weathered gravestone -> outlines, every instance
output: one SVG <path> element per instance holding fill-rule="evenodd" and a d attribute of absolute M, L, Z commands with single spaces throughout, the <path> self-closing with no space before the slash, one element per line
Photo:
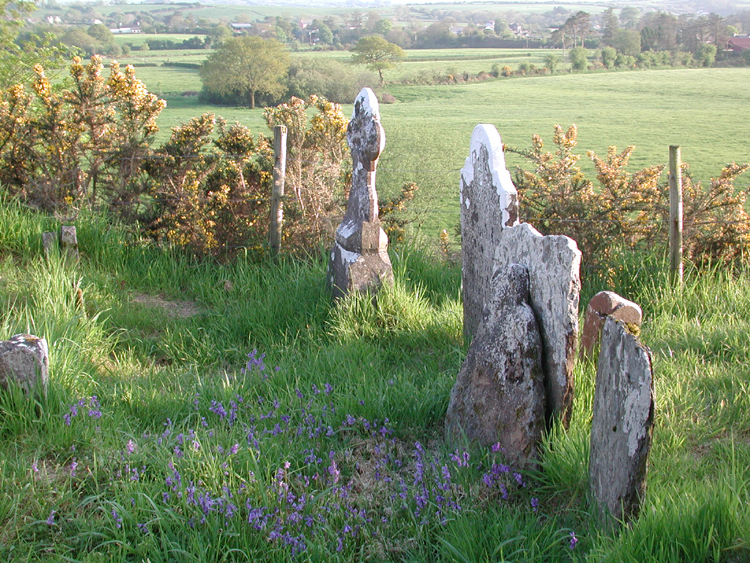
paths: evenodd
<path fill-rule="evenodd" d="M 61 226 L 61 247 L 64 254 L 67 258 L 73 261 L 78 261 L 79 257 L 79 253 L 76 229 L 76 226 Z"/>
<path fill-rule="evenodd" d="M 46 340 L 29 334 L 19 334 L 6 341 L 0 341 L 0 387 L 7 389 L 10 382 L 14 382 L 27 392 L 38 390 L 46 396 L 49 379 L 49 371 L 48 348 Z"/>
<path fill-rule="evenodd" d="M 590 488 L 601 517 L 604 521 L 610 520 L 624 521 L 637 516 L 646 486 L 647 461 L 651 443 L 654 413 L 652 366 L 649 350 L 638 341 L 636 337 L 629 333 L 624 323 L 609 317 L 605 321 L 599 355 L 593 409 L 589 474 Z"/>
<path fill-rule="evenodd" d="M 446 418 L 446 436 L 449 440 L 464 436 L 483 445 L 499 443 L 507 460 L 517 466 L 536 459 L 538 454 L 538 446 L 545 424 L 545 397 L 541 339 L 535 316 L 528 303 L 529 293 L 529 271 L 523 266 L 514 264 L 503 270 L 497 269 L 491 283 L 493 296 L 485 309 L 482 321 L 452 390 Z"/>
<path fill-rule="evenodd" d="M 569 422 L 572 407 L 573 391 L 573 369 L 576 361 L 578 332 L 578 313 L 580 286 L 580 266 L 581 254 L 574 240 L 562 235 L 543 236 L 530 225 L 523 223 L 516 226 L 504 228 L 499 234 L 495 254 L 495 269 L 502 271 L 512 263 L 521 264 L 528 268 L 530 281 L 530 294 L 529 303 L 535 314 L 542 338 L 547 412 L 548 421 L 553 416 L 559 416 L 566 428 Z"/>
<path fill-rule="evenodd" d="M 629 325 L 641 326 L 642 320 L 642 311 L 639 305 L 622 297 L 612 291 L 603 291 L 598 293 L 592 298 L 587 307 L 581 341 L 581 349 L 580 354 L 582 358 L 593 357 L 596 346 L 599 342 L 603 325 L 608 315 Z"/>
<path fill-rule="evenodd" d="M 338 298 L 355 291 L 363 292 L 372 289 L 377 290 L 383 282 L 393 282 L 392 266 L 387 252 L 388 240 L 378 218 L 378 200 L 375 183 L 377 162 L 385 144 L 385 134 L 380 121 L 379 108 L 376 96 L 369 88 L 364 88 L 356 98 L 353 115 L 347 129 L 347 140 L 350 147 L 353 161 L 352 182 L 346 213 L 336 232 L 334 245 L 331 251 L 328 273 L 328 280 L 334 297 Z"/>
<path fill-rule="evenodd" d="M 462 285 L 464 316 L 464 334 L 468 341 L 476 334 L 485 306 L 492 299 L 491 281 L 493 276 L 494 256 L 499 234 L 503 229 L 518 223 L 518 199 L 516 189 L 506 168 L 500 135 L 493 125 L 481 124 L 476 126 L 472 134 L 470 152 L 461 171 L 460 195 L 462 250 Z"/>

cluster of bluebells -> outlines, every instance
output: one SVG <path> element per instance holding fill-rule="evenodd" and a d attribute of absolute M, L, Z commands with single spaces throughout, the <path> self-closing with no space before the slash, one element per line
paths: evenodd
<path fill-rule="evenodd" d="M 95 394 L 88 399 L 82 398 L 69 406 L 69 412 L 64 415 L 63 417 L 65 425 L 70 426 L 74 417 L 85 414 L 91 418 L 98 419 L 102 417 L 102 413 L 100 409 L 99 399 Z"/>
<path fill-rule="evenodd" d="M 275 547 L 296 556 L 306 550 L 312 539 L 334 551 L 352 552 L 375 537 L 392 535 L 388 527 L 392 521 L 413 521 L 422 526 L 445 525 L 462 510 L 461 501 L 471 494 L 468 476 L 483 473 L 481 481 L 505 501 L 513 490 L 526 486 L 521 475 L 493 459 L 500 447 L 494 447 L 490 462 L 472 462 L 468 452 L 457 450 L 448 457 L 427 451 L 420 442 L 406 443 L 396 439 L 388 420 L 371 420 L 351 414 L 338 413 L 332 400 L 333 386 L 327 383 L 321 388 L 312 384 L 309 390 L 295 389 L 287 404 L 274 397 L 237 395 L 226 401 L 194 395 L 195 415 L 187 420 L 200 420 L 195 428 L 186 428 L 167 419 L 161 432 L 127 439 L 112 484 L 132 493 L 133 482 L 148 480 L 163 485 L 156 502 L 180 515 L 191 529 L 214 524 L 236 531 L 249 528 Z M 149 535 L 152 512 L 133 503 L 133 511 L 109 511 L 115 528 Z M 267 481 L 247 469 L 249 457 L 256 461 L 274 459 L 279 463 Z M 253 349 L 243 372 L 260 374 L 264 382 L 267 378 L 264 356 Z M 88 406 L 90 417 L 101 417 L 96 396 L 73 404 L 66 424 Z M 166 465 L 149 465 L 149 454 L 170 459 Z M 195 471 L 197 467 L 217 468 L 213 478 Z M 379 500 L 362 507 L 361 492 Z M 344 446 L 337 450 L 330 448 L 333 436 Z M 277 459 L 280 445 L 288 461 Z M 539 500 L 532 498 L 531 507 L 536 512 Z M 71 466 L 71 476 L 75 476 L 75 460 Z M 577 540 L 571 535 L 571 549 Z"/>

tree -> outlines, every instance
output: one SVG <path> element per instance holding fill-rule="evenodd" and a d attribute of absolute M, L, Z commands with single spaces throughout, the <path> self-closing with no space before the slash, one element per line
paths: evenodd
<path fill-rule="evenodd" d="M 613 69 L 616 63 L 617 51 L 612 47 L 608 46 L 601 50 L 601 57 L 603 65 L 608 69 Z"/>
<path fill-rule="evenodd" d="M 37 64 L 42 64 L 53 71 L 62 64 L 64 57 L 69 54 L 66 46 L 58 43 L 55 36 L 49 32 L 42 35 L 28 35 L 22 42 L 19 38 L 19 34 L 29 13 L 33 10 L 35 6 L 33 1 L 12 2 L 11 0 L 0 0 L 0 88 L 6 88 L 20 82 L 26 82 L 34 76 L 33 67 Z"/>
<path fill-rule="evenodd" d="M 615 36 L 619 28 L 619 22 L 618 18 L 614 13 L 614 9 L 610 7 L 604 13 L 602 17 L 602 25 L 603 29 L 602 34 L 602 41 L 605 46 L 613 46 Z"/>
<path fill-rule="evenodd" d="M 618 52 L 623 54 L 623 55 L 636 57 L 641 51 L 641 35 L 637 30 L 631 29 L 619 29 L 615 36 L 614 46 Z"/>
<path fill-rule="evenodd" d="M 709 67 L 713 65 L 716 59 L 716 54 L 717 50 L 715 45 L 706 43 L 701 44 L 696 53 L 696 59 L 702 66 Z"/>
<path fill-rule="evenodd" d="M 243 36 L 226 40 L 206 59 L 200 71 L 201 80 L 206 91 L 224 96 L 235 96 L 241 100 L 245 100 L 249 97 L 250 107 L 254 109 L 256 92 L 278 97 L 285 91 L 282 82 L 289 68 L 289 56 L 282 44 L 273 39 L 267 40 L 252 36 Z"/>
<path fill-rule="evenodd" d="M 558 69 L 561 62 L 560 57 L 555 54 L 550 54 L 545 57 L 545 63 L 551 74 L 556 73 Z"/>
<path fill-rule="evenodd" d="M 370 69 L 378 72 L 380 79 L 380 86 L 384 84 L 383 70 L 392 68 L 404 59 L 406 55 L 402 48 L 392 43 L 379 36 L 368 36 L 360 39 L 356 45 L 352 50 L 354 54 L 352 57 L 352 63 L 365 65 Z"/>
<path fill-rule="evenodd" d="M 569 57 L 574 70 L 586 70 L 588 63 L 588 51 L 583 47 L 576 47 L 571 49 L 569 53 Z"/>

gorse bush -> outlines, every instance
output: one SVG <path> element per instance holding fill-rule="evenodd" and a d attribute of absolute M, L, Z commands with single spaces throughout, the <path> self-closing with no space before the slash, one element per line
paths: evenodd
<path fill-rule="evenodd" d="M 530 170 L 516 169 L 515 181 L 519 191 L 522 218 L 532 223 L 544 234 L 565 234 L 577 241 L 585 264 L 595 266 L 604 264 L 624 248 L 645 250 L 656 245 L 666 245 L 668 239 L 669 199 L 668 181 L 661 179 L 665 165 L 656 165 L 631 173 L 625 169 L 635 148 L 631 146 L 620 152 L 613 146 L 609 148 L 607 156 L 603 159 L 591 151 L 587 154 L 596 168 L 596 183 L 586 176 L 577 164 L 582 156 L 574 152 L 577 142 L 577 129 L 574 124 L 566 131 L 557 124 L 553 139 L 556 149 L 554 153 L 544 150 L 544 140 L 538 135 L 533 136 L 531 150 L 507 149 L 528 159 L 534 167 Z M 687 166 L 683 164 L 684 255 L 693 261 L 730 261 L 742 256 L 750 240 L 750 218 L 744 208 L 745 192 L 735 188 L 734 182 L 750 165 L 731 163 L 707 187 L 692 181 Z"/>

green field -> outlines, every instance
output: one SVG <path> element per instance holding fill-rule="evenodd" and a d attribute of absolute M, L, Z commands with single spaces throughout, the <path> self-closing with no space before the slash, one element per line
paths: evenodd
<path fill-rule="evenodd" d="M 475 58 L 485 52 L 439 51 L 409 51 L 413 58 L 385 77 L 395 82 L 387 84 L 385 89 L 396 97 L 397 103 L 380 106 L 388 143 L 380 161 L 379 182 L 381 194 L 391 195 L 405 182 L 415 181 L 421 188 L 413 205 L 423 213 L 424 234 L 431 239 L 444 228 L 451 231 L 457 220 L 458 180 L 474 126 L 480 123 L 494 123 L 506 145 L 528 148 L 533 133 L 538 133 L 550 143 L 553 126 L 577 124 L 582 168 L 593 170 L 585 155 L 589 149 L 603 156 L 610 144 L 622 149 L 629 145 L 637 146 L 631 161 L 631 170 L 667 162 L 669 145 L 678 144 L 695 178 L 707 183 L 726 163 L 750 161 L 750 138 L 747 134 L 750 68 L 678 69 L 620 72 L 605 72 L 488 80 L 482 83 L 416 86 L 395 83 L 398 79 L 423 67 L 444 72 L 452 68 L 490 68 L 492 61 L 516 67 L 519 61 L 539 62 L 541 53 L 514 51 L 496 59 Z M 169 105 L 160 118 L 161 139 L 167 138 L 169 128 L 209 110 L 231 121 L 239 121 L 257 132 L 266 130 L 260 109 L 212 107 L 181 93 L 201 90 L 197 70 L 154 66 L 137 67 L 137 74 L 151 90 L 165 95 Z M 321 56 L 348 59 L 347 52 L 299 53 L 302 57 Z M 508 155 L 509 169 L 522 163 L 513 155 Z M 197 53 L 184 60 L 197 60 Z"/>

